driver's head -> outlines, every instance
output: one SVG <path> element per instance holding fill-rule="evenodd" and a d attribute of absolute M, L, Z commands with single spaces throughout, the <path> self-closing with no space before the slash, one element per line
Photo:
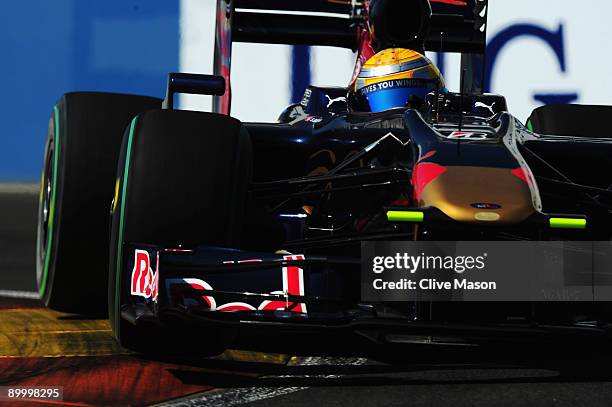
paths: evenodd
<path fill-rule="evenodd" d="M 379 112 L 393 108 L 406 107 L 418 108 L 422 105 L 427 94 L 438 89 L 441 93 L 446 91 L 444 80 L 436 66 L 425 56 L 415 51 L 399 48 L 392 48 L 381 51 L 369 59 L 363 66 L 354 84 L 349 91 L 348 101 L 350 110 L 360 112 Z"/>

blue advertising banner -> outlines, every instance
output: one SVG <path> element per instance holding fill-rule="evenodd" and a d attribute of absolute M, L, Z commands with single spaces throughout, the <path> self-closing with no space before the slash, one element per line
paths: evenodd
<path fill-rule="evenodd" d="M 2 23 L 0 30 L 2 97 L 0 103 L 1 146 L 0 151 L 0 181 L 35 181 L 39 179 L 43 158 L 43 150 L 49 115 L 54 104 L 63 93 L 71 91 L 105 91 L 160 96 L 164 94 L 167 72 L 178 69 L 179 47 L 179 2 L 159 0 L 109 0 L 105 1 L 75 0 L 27 0 L 18 2 L 5 2 L 2 6 Z"/>

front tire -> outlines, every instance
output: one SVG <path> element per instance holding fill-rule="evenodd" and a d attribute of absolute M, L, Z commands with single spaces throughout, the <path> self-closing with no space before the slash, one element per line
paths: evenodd
<path fill-rule="evenodd" d="M 107 293 L 108 214 L 114 186 L 114 178 L 124 129 L 133 116 L 143 111 L 158 108 L 162 104 L 160 99 L 139 96 L 97 93 L 70 93 L 63 96 L 53 110 L 49 123 L 44 160 L 37 231 L 36 268 L 38 290 L 47 307 L 63 312 L 105 314 Z"/>
<path fill-rule="evenodd" d="M 247 189 L 251 176 L 251 154 L 249 136 L 239 121 L 227 116 L 201 112 L 158 110 L 142 114 L 133 120 L 125 135 L 121 152 L 117 176 L 117 194 L 113 204 L 109 269 L 109 312 L 115 337 L 123 347 L 144 353 L 171 352 L 204 355 L 220 354 L 230 344 L 233 334 L 231 330 L 215 329 L 214 334 L 201 335 L 193 330 L 189 332 L 174 326 L 171 332 L 148 326 L 144 329 L 130 322 L 122 313 L 135 306 L 152 303 L 130 294 L 129 285 L 131 271 L 125 268 L 129 256 L 133 256 L 127 244 L 149 244 L 171 248 L 204 245 L 223 247 L 240 247 L 247 201 Z"/>

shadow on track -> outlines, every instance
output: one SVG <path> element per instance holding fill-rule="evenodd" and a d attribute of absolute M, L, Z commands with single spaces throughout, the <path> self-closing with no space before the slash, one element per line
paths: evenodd
<path fill-rule="evenodd" d="M 296 364 L 276 365 L 208 359 L 188 363 L 204 370 L 200 371 L 179 368 L 171 369 L 171 373 L 185 384 L 197 384 L 206 383 L 218 388 L 247 387 L 318 387 L 341 386 L 380 386 L 454 384 L 494 384 L 588 382 L 612 382 L 612 353 L 603 351 L 554 349 L 513 352 L 506 349 L 488 350 L 478 353 L 466 354 L 464 350 L 443 350 L 419 351 L 412 362 L 403 360 L 399 363 L 389 364 L 373 361 L 366 361 L 362 364 L 355 364 L 345 358 L 313 358 L 323 360 L 321 364 L 301 365 L 298 358 Z"/>

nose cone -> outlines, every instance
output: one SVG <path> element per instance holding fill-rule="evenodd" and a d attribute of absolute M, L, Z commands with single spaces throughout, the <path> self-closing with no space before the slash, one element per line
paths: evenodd
<path fill-rule="evenodd" d="M 419 205 L 423 207 L 436 207 L 451 218 L 457 221 L 476 224 L 514 224 L 522 221 L 535 212 L 532 202 L 532 197 L 528 184 L 518 176 L 512 173 L 511 169 L 479 167 L 450 166 L 442 173 L 426 185 L 422 190 L 419 196 Z"/>

